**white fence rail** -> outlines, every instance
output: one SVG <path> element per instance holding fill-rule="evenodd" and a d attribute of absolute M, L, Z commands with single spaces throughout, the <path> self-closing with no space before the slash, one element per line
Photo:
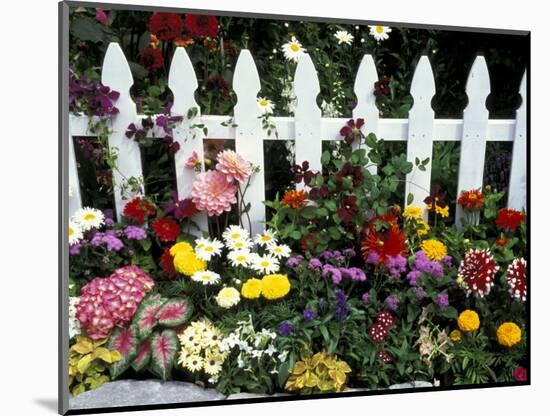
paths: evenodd
<path fill-rule="evenodd" d="M 407 141 L 407 160 L 431 158 L 425 171 L 416 170 L 408 176 L 404 200 L 409 192 L 413 194 L 415 204 L 422 206 L 430 186 L 433 141 L 461 141 L 458 191 L 482 187 L 486 141 L 514 142 L 508 193 L 508 207 L 521 209 L 526 207 L 527 145 L 526 72 L 523 77 L 519 92 L 523 100 L 514 120 L 491 120 L 484 102 L 490 93 L 489 73 L 483 56 L 477 57 L 469 74 L 466 90 L 468 101 L 463 120 L 453 119 L 435 119 L 431 104 L 436 88 L 428 57 L 423 56 L 417 65 L 411 86 L 411 93 L 414 103 L 407 119 L 381 119 L 375 104 L 374 83 L 379 78 L 371 55 L 365 55 L 357 72 L 354 88 L 358 103 L 353 112 L 353 118 L 365 118 L 365 133 L 373 132 L 386 141 Z M 220 124 L 228 121 L 229 116 L 199 115 L 191 122 L 204 124 L 209 131 L 206 138 L 199 129 L 190 130 L 191 121 L 185 119 L 174 131 L 174 138 L 181 145 L 175 161 L 178 196 L 182 198 L 189 197 L 195 172 L 183 167 L 192 151 L 203 152 L 202 139 L 235 139 L 236 150 L 260 168 L 247 193 L 254 234 L 263 230 L 265 189 L 263 140 L 275 140 L 262 128 L 256 99 L 262 85 L 252 56 L 248 50 L 241 50 L 232 82 L 238 101 L 234 108 L 235 127 Z M 271 121 L 276 125 L 279 140 L 294 140 L 297 164 L 307 159 L 313 169 L 319 170 L 323 140 L 342 140 L 339 131 L 348 119 L 336 118 L 322 118 L 316 100 L 320 90 L 317 73 L 309 55 L 304 55 L 297 64 L 294 82 L 296 104 L 295 117 L 272 117 Z M 122 175 L 129 177 L 142 175 L 141 159 L 138 144 L 124 136 L 128 124 L 140 120 L 129 92 L 133 80 L 129 66 L 119 45 L 113 42 L 108 48 L 103 65 L 102 83 L 121 93 L 116 105 L 120 111 L 113 119 L 113 133 L 109 138 L 109 146 L 118 148 L 118 167 Z M 192 64 L 184 48 L 177 48 L 170 68 L 168 84 L 174 96 L 173 113 L 183 115 L 192 107 L 199 107 L 193 97 L 198 85 Z M 70 203 L 70 215 L 81 206 L 74 149 L 71 142 L 69 149 L 69 183 L 73 191 Z M 70 136 L 92 136 L 88 131 L 88 117 L 70 115 Z M 115 206 L 119 217 L 125 204 L 118 186 L 122 180 L 121 174 L 115 173 L 113 178 L 115 187 Z M 206 230 L 206 218 L 203 214 L 197 219 L 202 228 Z M 458 207 L 456 220 L 459 225 L 462 212 Z"/>

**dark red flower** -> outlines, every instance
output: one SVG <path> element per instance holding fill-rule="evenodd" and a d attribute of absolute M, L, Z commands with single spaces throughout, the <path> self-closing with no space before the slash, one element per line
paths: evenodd
<path fill-rule="evenodd" d="M 329 197 L 330 196 L 330 192 L 328 186 L 324 185 L 323 186 L 311 188 L 309 195 L 310 199 L 325 199 Z"/>
<path fill-rule="evenodd" d="M 460 265 L 458 272 L 457 277 L 463 280 L 468 296 L 472 293 L 482 298 L 490 293 L 491 289 L 494 285 L 495 280 L 495 276 L 499 269 L 497 262 L 489 249 L 469 249 L 466 253 Z"/>
<path fill-rule="evenodd" d="M 503 236 L 502 236 L 495 241 L 495 242 L 497 246 L 501 246 L 502 247 L 507 245 L 510 240 L 507 238 Z"/>
<path fill-rule="evenodd" d="M 170 278 L 176 277 L 176 273 L 175 268 L 173 262 L 173 257 L 170 253 L 170 249 L 169 248 L 165 248 L 161 256 L 160 261 L 161 266 L 164 271 L 168 276 Z"/>
<path fill-rule="evenodd" d="M 423 202 L 427 205 L 426 210 L 436 212 L 436 207 L 443 209 L 449 205 L 445 201 L 447 195 L 445 191 L 443 191 L 439 184 L 436 184 L 433 191 L 430 195 L 425 198 Z"/>
<path fill-rule="evenodd" d="M 155 71 L 162 68 L 164 65 L 164 61 L 163 56 L 160 49 L 149 47 L 144 50 L 140 57 L 141 64 L 149 71 Z"/>
<path fill-rule="evenodd" d="M 350 145 L 357 141 L 358 145 L 364 137 L 365 137 L 361 130 L 360 130 L 364 124 L 364 119 L 359 118 L 356 120 L 350 119 L 346 124 L 340 131 L 340 135 L 344 138 L 345 143 Z"/>
<path fill-rule="evenodd" d="M 502 209 L 498 212 L 496 222 L 497 228 L 504 231 L 513 232 L 525 221 L 525 217 L 520 211 L 513 209 L 509 209 L 505 208 L 507 209 Z"/>
<path fill-rule="evenodd" d="M 218 20 L 215 16 L 203 15 L 199 15 L 187 14 L 185 18 L 185 26 L 189 34 L 193 36 L 200 37 L 217 37 L 219 30 Z"/>
<path fill-rule="evenodd" d="M 176 219 L 180 220 L 193 217 L 196 213 L 200 212 L 190 198 L 179 200 L 176 192 L 171 192 L 172 200 L 165 204 L 164 209 L 165 212 L 173 215 Z"/>
<path fill-rule="evenodd" d="M 303 161 L 301 166 L 297 164 L 293 166 L 292 170 L 295 177 L 295 181 L 298 185 L 303 179 L 305 185 L 309 185 L 311 181 L 317 174 L 309 169 L 309 161 Z"/>
<path fill-rule="evenodd" d="M 304 236 L 301 240 L 300 246 L 301 245 L 302 252 L 308 252 L 315 249 L 316 248 L 318 244 L 318 240 L 317 233 L 309 233 Z"/>
<path fill-rule="evenodd" d="M 374 87 L 374 95 L 378 97 L 388 95 L 390 92 L 389 81 L 389 77 L 385 76 L 380 80 L 375 82 Z"/>
<path fill-rule="evenodd" d="M 174 220 L 167 218 L 159 218 L 153 222 L 152 227 L 159 240 L 164 242 L 168 242 L 175 241 L 180 234 L 181 230 L 179 225 Z"/>
<path fill-rule="evenodd" d="M 406 242 L 406 237 L 399 227 L 397 220 L 393 215 L 387 215 L 385 216 L 377 217 L 370 221 L 366 227 L 365 236 L 362 242 L 361 249 L 364 260 L 369 263 L 378 265 L 385 264 L 389 257 L 396 257 L 400 255 L 406 255 L 408 248 Z"/>
<path fill-rule="evenodd" d="M 383 342 L 386 338 L 388 334 L 387 330 L 383 325 L 379 323 L 375 323 L 370 327 L 369 331 L 369 335 L 373 341 L 378 342 Z"/>
<path fill-rule="evenodd" d="M 127 203 L 123 211 L 123 215 L 139 225 L 141 225 L 149 218 L 156 214 L 156 206 L 146 199 L 141 197 L 137 196 Z"/>
<path fill-rule="evenodd" d="M 379 312 L 377 316 L 377 323 L 379 323 L 383 325 L 387 330 L 394 328 L 396 325 L 396 320 L 395 316 L 389 311 L 386 310 Z"/>
<path fill-rule="evenodd" d="M 343 198 L 341 202 L 341 207 L 337 210 L 337 214 L 346 224 L 352 221 L 355 215 L 359 212 L 359 208 L 356 202 L 358 197 L 354 195 L 348 195 Z"/>
<path fill-rule="evenodd" d="M 223 77 L 219 74 L 216 74 L 207 80 L 207 86 L 217 91 L 218 92 L 223 94 L 223 96 L 227 96 L 227 95 L 229 91 L 229 87 L 227 83 Z"/>
<path fill-rule="evenodd" d="M 393 362 L 393 358 L 391 354 L 387 351 L 384 350 L 380 351 L 379 350 L 378 357 L 382 362 L 388 364 L 392 362 Z"/>
<path fill-rule="evenodd" d="M 165 41 L 170 41 L 178 37 L 181 33 L 183 29 L 183 21 L 179 15 L 172 13 L 159 12 L 152 15 L 150 19 L 150 32 L 159 39 Z"/>
<path fill-rule="evenodd" d="M 511 263 L 507 269 L 506 276 L 507 281 L 509 288 L 509 293 L 514 299 L 518 299 L 525 302 L 527 298 L 527 285 L 526 281 L 527 275 L 527 261 L 523 258 L 518 258 Z"/>
<path fill-rule="evenodd" d="M 527 381 L 527 371 L 525 368 L 521 367 L 517 367 L 513 372 L 514 380 L 517 381 L 523 382 Z"/>
<path fill-rule="evenodd" d="M 337 180 L 342 181 L 346 177 L 352 180 L 353 186 L 360 186 L 363 182 L 363 177 L 362 172 L 360 166 L 353 166 L 350 162 L 346 162 L 343 166 L 341 170 L 336 173 Z"/>
<path fill-rule="evenodd" d="M 478 190 L 474 189 L 475 190 L 463 191 L 458 200 L 458 204 L 462 206 L 465 211 L 472 211 L 481 209 L 484 205 L 484 196 L 482 192 Z"/>

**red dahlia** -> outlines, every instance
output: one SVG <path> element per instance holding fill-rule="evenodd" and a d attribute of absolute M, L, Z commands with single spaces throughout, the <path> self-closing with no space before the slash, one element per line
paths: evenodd
<path fill-rule="evenodd" d="M 179 235 L 181 230 L 177 222 L 171 219 L 167 218 L 160 218 L 155 220 L 152 225 L 153 229 L 160 241 L 167 242 L 175 241 Z"/>
<path fill-rule="evenodd" d="M 484 205 L 484 195 L 479 190 L 475 190 L 463 191 L 458 200 L 458 204 L 461 205 L 464 210 L 469 211 L 477 210 L 481 209 Z"/>
<path fill-rule="evenodd" d="M 169 248 L 165 248 L 162 255 L 161 254 L 160 263 L 162 268 L 168 276 L 170 278 L 176 277 L 176 273 L 175 268 L 173 262 L 173 257 L 170 253 L 170 249 Z"/>
<path fill-rule="evenodd" d="M 507 269 L 506 277 L 509 288 L 509 291 L 512 297 L 516 299 L 519 299 L 525 303 L 527 295 L 526 272 L 527 264 L 526 259 L 520 258 L 514 260 Z"/>
<path fill-rule="evenodd" d="M 217 37 L 219 30 L 218 20 L 215 16 L 201 15 L 196 15 L 188 14 L 185 18 L 185 26 L 189 34 L 193 36 L 200 37 Z"/>
<path fill-rule="evenodd" d="M 154 71 L 160 69 L 164 66 L 164 61 L 163 56 L 160 49 L 149 47 L 144 50 L 140 57 L 141 64 L 149 71 Z"/>
<path fill-rule="evenodd" d="M 494 278 L 496 273 L 499 269 L 498 265 L 489 249 L 479 250 L 470 249 L 466 254 L 464 258 L 461 262 L 457 277 L 462 279 L 466 285 L 468 297 L 472 293 L 479 295 L 481 297 L 487 296 L 494 285 Z"/>
<path fill-rule="evenodd" d="M 146 199 L 137 196 L 127 203 L 123 211 L 123 215 L 128 218 L 132 220 L 135 224 L 141 225 L 150 217 L 154 216 L 156 213 L 156 207 L 150 202 Z"/>
<path fill-rule="evenodd" d="M 366 235 L 361 246 L 361 250 L 365 261 L 372 264 L 386 264 L 388 257 L 396 257 L 400 255 L 405 255 L 408 250 L 405 236 L 398 226 L 396 218 L 390 214 L 382 217 L 378 217 L 371 221 L 367 228 Z M 376 223 L 381 224 L 379 222 L 386 223 L 377 231 Z"/>
<path fill-rule="evenodd" d="M 509 209 L 501 209 L 498 213 L 496 221 L 496 224 L 499 229 L 510 232 L 514 232 L 525 220 L 525 216 L 519 211 L 514 209 Z"/>
<path fill-rule="evenodd" d="M 152 15 L 150 19 L 150 32 L 155 35 L 156 35 L 158 39 L 165 41 L 170 41 L 174 39 L 180 35 L 182 31 L 183 27 L 183 22 L 180 16 L 173 13 L 169 13 L 159 12 Z"/>

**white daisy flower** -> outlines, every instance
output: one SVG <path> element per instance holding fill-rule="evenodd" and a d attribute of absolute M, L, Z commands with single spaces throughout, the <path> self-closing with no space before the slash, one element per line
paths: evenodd
<path fill-rule="evenodd" d="M 202 283 L 204 285 L 210 285 L 217 284 L 220 280 L 220 275 L 216 273 L 211 271 L 206 270 L 204 271 L 199 271 L 195 273 L 190 277 L 193 281 Z"/>
<path fill-rule="evenodd" d="M 222 367 L 224 360 L 223 356 L 219 354 L 209 354 L 204 360 L 203 367 L 206 374 L 213 376 L 218 375 L 222 371 Z"/>
<path fill-rule="evenodd" d="M 185 368 L 192 372 L 196 372 L 200 371 L 203 367 L 204 362 L 202 357 L 198 355 L 192 355 L 188 357 L 187 357 L 184 363 Z"/>
<path fill-rule="evenodd" d="M 354 38 L 355 37 L 348 32 L 344 30 L 340 30 L 335 33 L 334 36 L 338 41 L 338 45 L 344 43 L 348 45 L 350 45 Z"/>
<path fill-rule="evenodd" d="M 75 222 L 71 220 L 69 220 L 68 237 L 69 235 L 69 244 L 72 245 L 78 243 L 83 237 L 83 232 L 81 227 L 80 224 Z"/>
<path fill-rule="evenodd" d="M 231 250 L 248 250 L 253 246 L 253 242 L 251 240 L 247 239 L 242 239 L 238 240 L 230 240 L 226 242 L 226 246 Z"/>
<path fill-rule="evenodd" d="M 295 62 L 298 62 L 299 57 L 303 55 L 306 51 L 306 49 L 302 47 L 301 43 L 293 36 L 292 36 L 291 40 L 283 45 L 281 49 L 283 51 L 284 55 L 287 60 L 291 60 Z"/>
<path fill-rule="evenodd" d="M 223 247 L 223 243 L 216 239 L 212 240 L 206 239 L 200 239 L 205 241 L 202 241 L 196 246 L 195 251 L 197 257 L 205 261 L 210 261 L 213 256 L 220 255 Z"/>
<path fill-rule="evenodd" d="M 267 114 L 272 114 L 275 105 L 272 101 L 266 98 L 262 97 L 261 97 L 257 99 L 258 107 L 260 108 L 262 115 Z"/>
<path fill-rule="evenodd" d="M 276 273 L 279 269 L 279 262 L 277 258 L 271 255 L 267 254 L 268 255 L 261 256 L 257 255 L 255 256 L 252 264 L 252 268 L 257 271 L 266 274 Z"/>
<path fill-rule="evenodd" d="M 279 259 L 289 257 L 291 253 L 291 250 L 289 246 L 284 244 L 274 244 L 270 246 L 268 246 L 268 251 L 277 258 Z"/>
<path fill-rule="evenodd" d="M 228 257 L 232 266 L 235 267 L 239 266 L 246 267 L 251 263 L 252 257 L 250 251 L 247 249 L 240 249 L 242 250 L 237 250 L 229 252 Z"/>
<path fill-rule="evenodd" d="M 374 39 L 378 41 L 379 42 L 383 40 L 385 40 L 389 38 L 389 33 L 393 30 L 388 26 L 379 26 L 369 25 L 369 34 L 374 37 Z"/>
<path fill-rule="evenodd" d="M 269 246 L 273 244 L 277 243 L 277 241 L 275 237 L 276 233 L 275 231 L 268 229 L 262 234 L 257 234 L 254 240 L 254 242 L 261 246 Z"/>
<path fill-rule="evenodd" d="M 87 231 L 93 228 L 97 228 L 101 227 L 104 223 L 104 217 L 103 213 L 99 210 L 93 208 L 85 207 L 76 211 L 73 217 L 73 221 L 77 222 L 80 226 L 83 231 Z"/>
<path fill-rule="evenodd" d="M 222 237 L 224 240 L 226 242 L 234 240 L 245 240 L 249 238 L 249 234 L 248 231 L 241 227 L 237 225 L 229 225 L 231 226 L 227 227 L 225 231 L 223 232 Z"/>

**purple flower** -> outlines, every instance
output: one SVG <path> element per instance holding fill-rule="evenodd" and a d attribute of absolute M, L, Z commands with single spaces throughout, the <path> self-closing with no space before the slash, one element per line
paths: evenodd
<path fill-rule="evenodd" d="M 320 257 L 324 259 L 324 260 L 328 260 L 334 257 L 334 254 L 332 252 L 328 251 L 325 251 L 320 254 Z"/>
<path fill-rule="evenodd" d="M 329 264 L 327 264 L 323 266 L 322 276 L 325 277 L 329 276 L 332 278 L 332 282 L 335 284 L 339 284 L 340 283 L 342 279 L 342 275 L 340 271 L 340 270 Z"/>
<path fill-rule="evenodd" d="M 400 300 L 397 295 L 389 295 L 385 300 L 386 307 L 390 310 L 394 312 L 398 309 L 398 307 Z"/>
<path fill-rule="evenodd" d="M 377 265 L 378 264 L 380 260 L 380 256 L 374 251 L 370 251 L 366 261 L 369 264 Z"/>
<path fill-rule="evenodd" d="M 366 276 L 363 270 L 359 268 L 353 267 L 352 267 L 348 269 L 349 276 L 350 275 L 352 280 L 355 281 L 362 281 L 360 282 L 366 281 Z"/>
<path fill-rule="evenodd" d="M 449 304 L 448 294 L 446 293 L 439 293 L 436 298 L 435 302 L 440 309 L 442 309 L 446 308 Z"/>
<path fill-rule="evenodd" d="M 419 301 L 423 299 L 425 295 L 425 292 L 423 288 L 421 287 L 416 287 L 412 289 L 416 297 Z"/>
<path fill-rule="evenodd" d="M 335 298 L 336 308 L 334 316 L 339 321 L 343 321 L 347 316 L 351 308 L 351 306 L 347 302 L 347 295 L 343 290 L 339 289 L 335 291 Z"/>
<path fill-rule="evenodd" d="M 306 308 L 303 312 L 303 316 L 306 321 L 311 321 L 315 319 L 316 318 L 316 314 L 315 311 Z"/>
<path fill-rule="evenodd" d="M 356 254 L 355 250 L 352 248 L 346 248 L 348 249 L 344 249 L 343 252 L 344 256 L 349 257 L 354 257 Z"/>
<path fill-rule="evenodd" d="M 402 273 L 406 271 L 406 267 L 407 263 L 406 258 L 400 255 L 394 257 L 388 257 L 387 260 L 386 265 L 390 273 L 393 278 L 398 278 Z"/>
<path fill-rule="evenodd" d="M 423 251 L 418 251 L 415 256 L 415 260 L 413 269 L 420 271 L 420 272 L 429 274 L 437 278 L 442 278 L 444 275 L 444 271 L 442 263 L 435 261 L 430 260 Z"/>
<path fill-rule="evenodd" d="M 448 255 L 445 255 L 443 259 L 440 261 L 446 266 L 452 266 L 452 257 Z"/>
<path fill-rule="evenodd" d="M 294 328 L 293 324 L 287 321 L 283 321 L 279 326 L 278 331 L 281 336 L 287 336 L 291 334 L 294 330 Z"/>
<path fill-rule="evenodd" d="M 411 287 L 412 286 L 417 286 L 417 279 L 420 278 L 421 274 L 421 272 L 417 270 L 412 270 L 414 271 L 410 271 L 407 275 L 407 279 Z"/>
<path fill-rule="evenodd" d="M 80 243 L 76 243 L 71 245 L 70 246 L 69 253 L 74 256 L 75 255 L 79 255 L 82 247 L 82 244 Z"/>
<path fill-rule="evenodd" d="M 370 293 L 366 292 L 362 295 L 361 299 L 364 304 L 368 304 L 369 300 L 369 294 Z"/>
<path fill-rule="evenodd" d="M 315 271 L 320 271 L 320 269 L 322 266 L 322 264 L 320 260 L 316 258 L 312 258 L 309 262 L 308 267 L 310 269 L 317 270 Z"/>
<path fill-rule="evenodd" d="M 141 240 L 147 238 L 147 234 L 145 230 L 143 228 L 136 226 L 130 225 L 125 228 L 124 231 L 125 234 L 128 239 Z"/>
<path fill-rule="evenodd" d="M 292 267 L 298 267 L 303 260 L 304 259 L 303 256 L 299 255 L 298 256 L 289 258 L 287 261 L 287 266 Z"/>
<path fill-rule="evenodd" d="M 124 247 L 123 242 L 117 237 L 116 232 L 112 231 L 113 230 L 109 230 L 105 232 L 96 232 L 92 238 L 90 242 L 93 246 L 99 246 L 103 244 L 107 246 L 108 251 L 118 251 Z"/>

